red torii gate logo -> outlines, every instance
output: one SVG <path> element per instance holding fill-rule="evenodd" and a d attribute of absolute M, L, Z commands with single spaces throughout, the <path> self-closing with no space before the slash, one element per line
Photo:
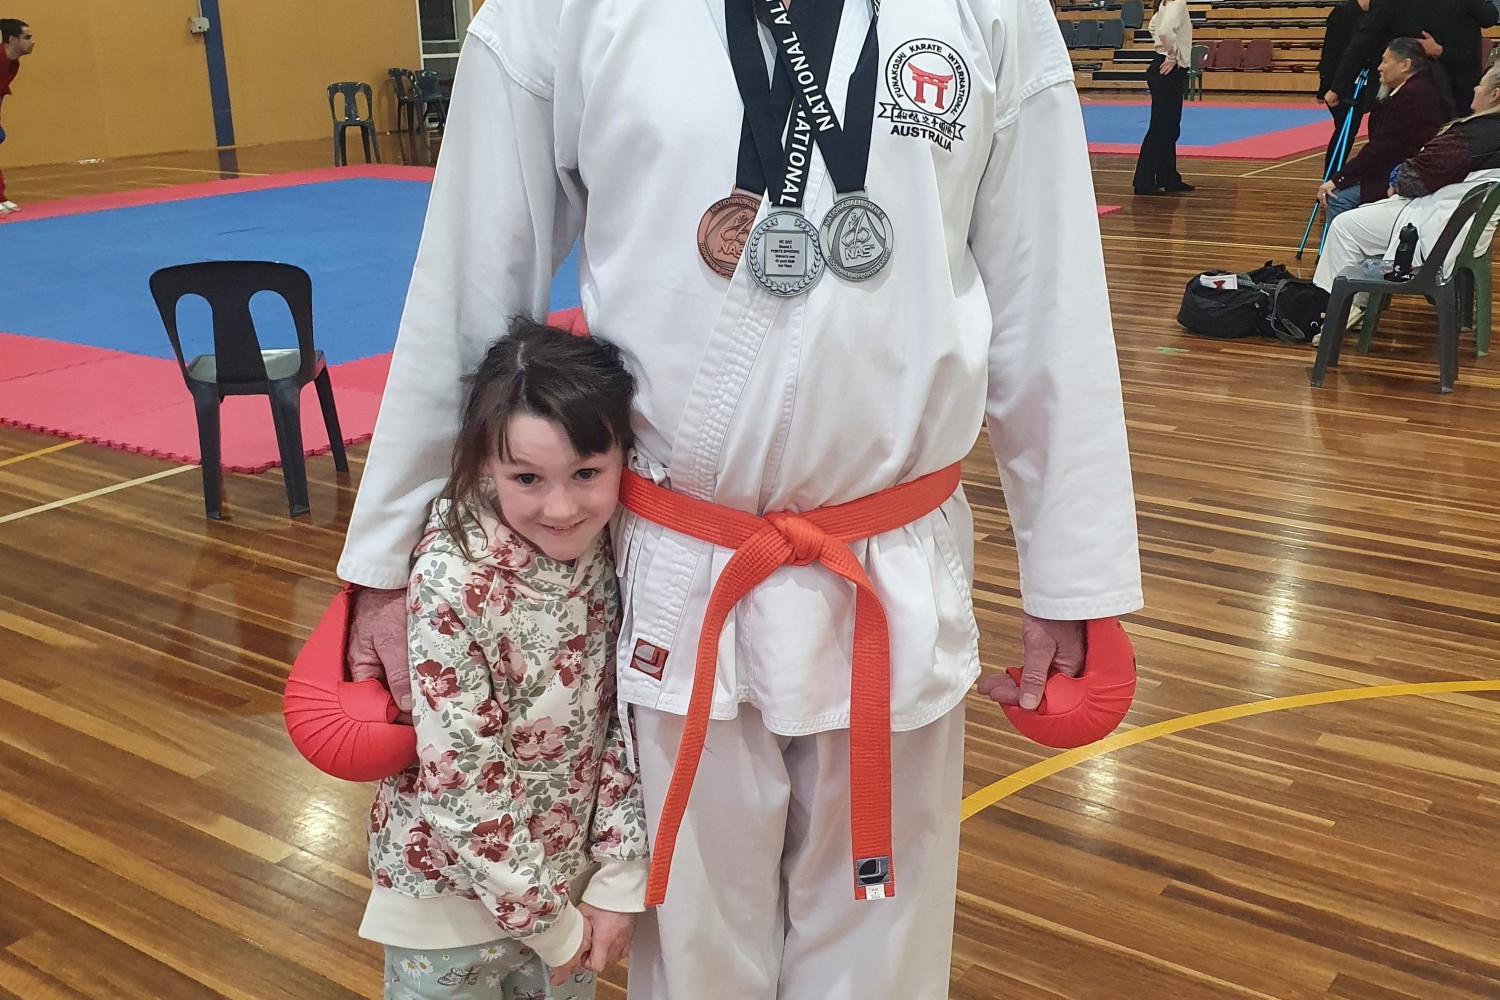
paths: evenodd
<path fill-rule="evenodd" d="M 940 75 L 920 68 L 909 62 L 906 66 L 912 76 L 915 90 L 911 97 L 917 104 L 927 105 L 926 89 L 929 85 L 934 87 L 936 94 L 935 109 L 942 112 L 945 108 L 944 100 L 948 86 L 954 78 L 955 74 Z"/>
<path fill-rule="evenodd" d="M 935 39 L 921 38 L 906 42 L 892 52 L 885 66 L 886 87 L 892 102 L 882 103 L 878 117 L 892 121 L 892 135 L 926 138 L 945 150 L 951 150 L 954 142 L 962 140 L 965 126 L 961 119 L 970 95 L 969 68 L 956 47 Z"/>

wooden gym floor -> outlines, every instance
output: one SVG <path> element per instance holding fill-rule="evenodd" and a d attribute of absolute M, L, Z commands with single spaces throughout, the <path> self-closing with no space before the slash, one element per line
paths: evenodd
<path fill-rule="evenodd" d="M 1500 353 L 1477 362 L 1466 339 L 1456 393 L 1437 395 L 1430 306 L 1398 306 L 1367 357 L 1351 351 L 1322 391 L 1308 388 L 1309 348 L 1187 339 L 1172 321 L 1184 281 L 1197 270 L 1291 260 L 1321 171 L 1317 155 L 1276 163 L 1184 161 L 1195 195 L 1132 199 L 1128 158 L 1096 158 L 1099 202 L 1125 206 L 1102 220 L 1133 446 L 1148 606 L 1127 620 L 1141 663 L 1141 688 L 1126 730 L 1101 746 L 1058 757 L 1023 742 L 985 701 L 973 697 L 952 998 L 1024 1000 L 1491 1000 L 1500 994 L 1500 739 L 1500 510 Z M 363 830 L 370 790 L 323 778 L 297 757 L 282 735 L 278 692 L 289 661 L 336 587 L 333 569 L 366 448 L 352 449 L 353 474 L 336 476 L 327 457 L 310 460 L 312 516 L 288 520 L 278 473 L 228 477 L 229 520 L 204 521 L 197 469 L 0 427 L 0 998 L 7 1000 L 340 1000 L 378 996 L 377 950 L 354 937 L 366 888 Z M 9 171 L 11 192 L 22 201 L 327 165 L 326 143 Z M 989 665 L 1015 660 L 1017 584 L 1001 496 L 981 440 L 966 471 L 979 529 L 977 603 Z M 432 148 L 406 140 L 402 160 L 430 163 Z M 600 996 L 619 998 L 626 971 L 615 969 Z"/>

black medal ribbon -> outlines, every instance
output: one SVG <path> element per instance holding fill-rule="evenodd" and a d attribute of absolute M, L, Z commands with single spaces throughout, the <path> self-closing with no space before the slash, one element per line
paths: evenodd
<path fill-rule="evenodd" d="M 775 39 L 780 68 L 790 76 L 797 95 L 797 119 L 792 123 L 791 140 L 809 134 L 817 142 L 836 190 L 841 195 L 865 189 L 875 106 L 879 51 L 878 32 L 878 0 L 872 3 L 872 15 L 854 72 L 847 83 L 845 106 L 846 122 L 841 126 L 828 97 L 828 78 L 834 45 L 842 15 L 842 2 L 798 0 L 798 16 L 793 18 L 784 0 L 752 0 L 757 18 Z M 814 13 L 804 17 L 808 5 Z"/>
<path fill-rule="evenodd" d="M 775 63 L 774 87 L 768 79 L 753 8 L 744 0 L 725 0 L 726 29 L 730 58 L 744 108 L 744 119 L 736 186 L 756 193 L 769 188 L 774 208 L 801 208 L 810 166 L 813 126 L 799 100 L 794 99 L 792 78 L 785 63 L 778 59 Z M 823 69 L 820 76 L 826 77 L 838 26 L 835 19 L 832 30 L 794 39 L 799 52 Z M 783 148 L 782 135 L 793 103 L 798 105 Z M 836 6 L 826 2 L 821 5 L 825 10 Z"/>

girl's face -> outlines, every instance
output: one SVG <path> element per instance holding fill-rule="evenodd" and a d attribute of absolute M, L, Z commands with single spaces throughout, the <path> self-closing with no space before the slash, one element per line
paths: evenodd
<path fill-rule="evenodd" d="M 578 456 L 561 425 L 527 413 L 514 416 L 507 427 L 508 457 L 494 456 L 485 467 L 495 484 L 500 517 L 545 556 L 569 563 L 584 554 L 615 512 L 624 460 L 618 444 L 601 454 L 584 457 Z"/>

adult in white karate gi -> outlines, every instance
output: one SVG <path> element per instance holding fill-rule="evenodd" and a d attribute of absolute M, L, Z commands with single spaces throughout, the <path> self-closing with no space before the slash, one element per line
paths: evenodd
<path fill-rule="evenodd" d="M 879 7 L 879 78 L 866 191 L 890 215 L 895 247 L 884 273 L 860 283 L 828 273 L 805 295 L 780 299 L 756 285 L 745 262 L 726 280 L 699 259 L 699 217 L 735 184 L 743 107 L 725 45 L 725 0 L 489 0 L 470 26 L 395 357 L 339 572 L 366 589 L 356 601 L 354 656 L 366 673 L 379 650 L 396 650 L 400 596 L 425 506 L 445 480 L 462 376 L 515 312 L 544 315 L 554 269 L 579 239 L 582 305 L 591 330 L 621 346 L 638 378 L 636 471 L 675 492 L 746 512 L 807 511 L 868 496 L 960 462 L 987 418 L 1020 561 L 1026 691 L 999 681 L 993 696 L 1034 706 L 1048 669 L 1079 670 L 1084 620 L 1126 613 L 1141 606 L 1136 528 L 1120 391 L 1088 157 L 1069 58 L 1044 0 L 887 0 Z M 851 891 L 849 753 L 852 586 L 817 564 L 782 567 L 734 608 L 721 636 L 706 748 L 676 846 L 669 897 L 640 921 L 630 965 L 630 996 L 658 1000 L 866 1000 L 946 997 L 955 891 L 965 692 L 979 675 L 970 510 L 960 489 L 927 516 L 852 545 L 889 619 L 895 895 L 857 903 Z M 656 823 L 683 723 L 705 603 L 731 552 L 626 513 L 614 531 L 625 609 L 618 668 L 620 699 L 632 706 L 648 813 Z M 827 88 L 839 115 L 873 10 L 865 0 L 845 0 Z M 816 224 L 835 194 L 819 154 L 808 177 L 806 214 Z"/>

